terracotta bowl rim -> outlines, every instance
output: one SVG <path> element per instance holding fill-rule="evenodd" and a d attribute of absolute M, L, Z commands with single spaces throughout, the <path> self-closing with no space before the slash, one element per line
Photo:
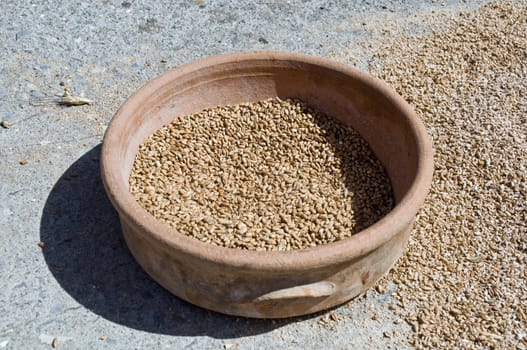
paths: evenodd
<path fill-rule="evenodd" d="M 145 235 L 145 239 L 153 239 L 172 251 L 193 256 L 223 265 L 255 268 L 269 270 L 279 270 L 300 268 L 305 269 L 342 263 L 363 256 L 388 241 L 412 222 L 423 203 L 430 187 L 433 171 L 432 144 L 424 125 L 417 116 L 412 107 L 387 84 L 376 78 L 351 66 L 324 58 L 302 54 L 282 51 L 251 51 L 224 54 L 197 60 L 172 69 L 148 82 L 125 101 L 112 119 L 104 135 L 101 156 L 101 176 L 109 198 L 120 215 L 121 221 L 134 223 L 132 226 L 139 227 Z M 417 173 L 410 188 L 398 204 L 384 217 L 374 224 L 348 238 L 328 244 L 300 250 L 284 251 L 253 251 L 215 246 L 178 233 L 171 227 L 157 220 L 138 204 L 121 179 L 120 165 L 112 161 L 117 156 L 121 126 L 125 124 L 128 117 L 139 106 L 150 98 L 152 94 L 174 80 L 207 67 L 245 61 L 282 61 L 295 61 L 301 64 L 313 65 L 340 72 L 380 92 L 397 107 L 406 118 L 418 146 L 418 160 Z"/>

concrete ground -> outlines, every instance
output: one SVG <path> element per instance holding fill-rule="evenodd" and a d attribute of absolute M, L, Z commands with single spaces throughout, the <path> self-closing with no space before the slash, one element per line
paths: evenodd
<path fill-rule="evenodd" d="M 69 349 L 260 349 L 265 348 L 288 349 L 363 349 L 407 348 L 413 330 L 388 308 L 394 288 L 379 292 L 373 290 L 347 304 L 323 314 L 289 320 L 255 320 L 225 316 L 193 306 L 171 295 L 149 278 L 136 263 L 128 251 L 121 235 L 118 218 L 105 195 L 99 172 L 99 153 L 103 133 L 112 116 L 127 97 L 147 81 L 171 68 L 198 58 L 228 52 L 248 50 L 288 50 L 332 58 L 366 69 L 373 50 L 388 36 L 402 32 L 417 34 L 428 31 L 449 13 L 478 6 L 481 2 L 453 1 L 290 1 L 270 0 L 260 5 L 250 1 L 231 2 L 219 0 L 159 1 L 55 1 L 5 0 L 0 3 L 0 119 L 7 122 L 0 129 L 0 343 L 0 349 L 48 349 L 54 347 Z M 73 107 L 60 106 L 55 103 L 56 95 L 62 92 L 63 86 L 94 101 L 92 105 Z"/>

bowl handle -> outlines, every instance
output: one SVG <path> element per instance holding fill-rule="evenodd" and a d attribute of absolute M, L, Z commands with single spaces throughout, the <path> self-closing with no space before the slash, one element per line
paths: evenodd
<path fill-rule="evenodd" d="M 311 298 L 326 297 L 332 295 L 336 291 L 336 287 L 333 283 L 325 281 L 321 281 L 315 283 L 292 287 L 274 291 L 262 295 L 254 299 L 253 298 L 253 302 L 260 302 L 274 300 L 278 300 L 298 298 Z"/>

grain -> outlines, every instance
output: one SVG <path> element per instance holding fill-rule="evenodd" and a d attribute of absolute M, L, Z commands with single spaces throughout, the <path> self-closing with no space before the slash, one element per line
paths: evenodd
<path fill-rule="evenodd" d="M 289 250 L 309 248 L 343 239 L 373 224 L 391 210 L 393 203 L 391 186 L 382 166 L 372 153 L 367 144 L 354 129 L 310 108 L 302 102 L 273 98 L 264 101 L 211 108 L 194 114 L 179 117 L 153 134 L 140 146 L 129 180 L 130 190 L 140 204 L 155 217 L 186 235 L 218 246 L 251 250 Z"/>
<path fill-rule="evenodd" d="M 70 90 L 68 88 L 64 88 L 64 93 L 60 97 L 58 101 L 59 105 L 72 106 L 76 106 L 89 105 L 93 104 L 93 101 L 84 97 L 72 94 Z"/>
<path fill-rule="evenodd" d="M 527 348 L 527 272 L 527 208 L 525 202 L 527 191 L 527 1 L 511 2 L 493 2 L 472 13 L 460 13 L 459 17 L 434 33 L 416 38 L 398 37 L 377 54 L 371 71 L 388 82 L 404 97 L 412 103 L 434 140 L 436 168 L 430 194 L 418 217 L 408 251 L 387 278 L 398 282 L 397 300 L 404 305 L 405 319 L 415 332 L 413 342 L 417 348 Z"/>

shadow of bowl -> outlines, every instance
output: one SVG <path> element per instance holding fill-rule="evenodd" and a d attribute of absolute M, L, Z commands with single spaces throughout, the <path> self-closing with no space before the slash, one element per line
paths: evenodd
<path fill-rule="evenodd" d="M 47 198 L 42 215 L 40 229 L 40 240 L 46 243 L 43 252 L 47 265 L 63 289 L 79 303 L 101 317 L 124 326 L 153 333 L 186 336 L 206 335 L 216 338 L 234 338 L 263 333 L 295 321 L 295 319 L 276 320 L 248 319 L 223 315 L 194 306 L 174 296 L 153 281 L 140 267 L 129 252 L 121 234 L 119 219 L 105 193 L 99 170 L 99 157 L 102 146 L 98 145 L 85 154 L 69 167 L 56 183 Z"/>

